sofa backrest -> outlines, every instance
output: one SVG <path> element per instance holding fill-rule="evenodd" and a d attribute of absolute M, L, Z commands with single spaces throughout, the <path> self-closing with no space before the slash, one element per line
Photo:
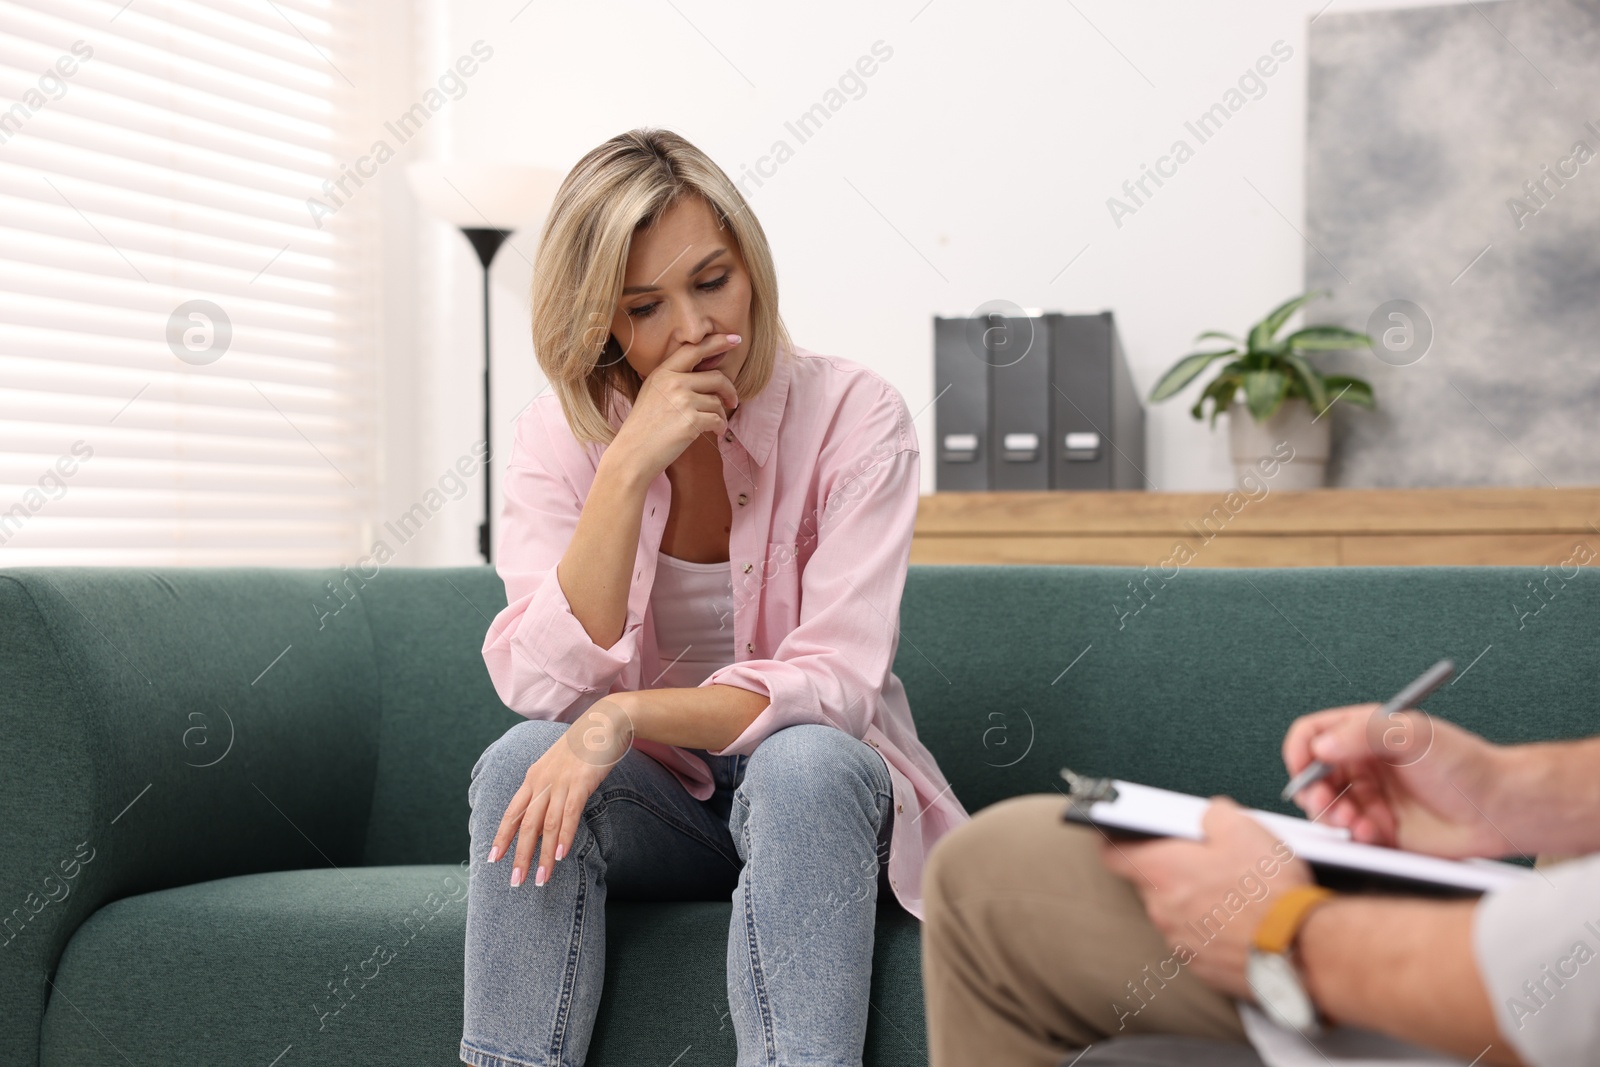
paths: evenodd
<path fill-rule="evenodd" d="M 0 572 L 0 716 L 11 753 L 0 840 L 34 843 L 74 824 L 85 831 L 116 824 L 150 829 L 129 852 L 131 885 L 180 884 L 217 873 L 295 866 L 459 861 L 466 844 L 465 780 L 479 753 L 520 718 L 498 701 L 480 658 L 483 635 L 506 599 L 498 575 L 485 567 L 384 569 L 368 580 L 351 571 L 256 568 L 23 568 Z M 1133 568 L 1026 566 L 912 566 L 906 585 L 895 671 L 905 683 L 920 734 L 970 811 L 1016 793 L 1058 788 L 1061 765 L 1271 806 L 1282 775 L 1277 743 L 1292 718 L 1314 708 L 1385 699 L 1437 658 L 1454 658 L 1458 676 L 1426 704 L 1430 710 L 1501 741 L 1600 732 L 1600 579 L 1583 568 L 1418 568 L 1191 569 L 1169 577 Z M 174 827 L 207 827 L 204 849 Z"/>
<path fill-rule="evenodd" d="M 1276 569 L 944 566 L 913 568 L 901 606 L 902 631 L 895 669 L 905 684 L 920 733 L 970 812 L 1014 794 L 1064 788 L 1060 767 L 1206 795 L 1227 794 L 1249 805 L 1300 814 L 1277 798 L 1286 778 L 1281 755 L 1282 734 L 1298 715 L 1326 707 L 1387 700 L 1439 658 L 1454 660 L 1456 676 L 1423 704 L 1428 711 L 1502 743 L 1600 734 L 1600 574 L 1575 563 L 1566 567 L 1352 567 Z"/>

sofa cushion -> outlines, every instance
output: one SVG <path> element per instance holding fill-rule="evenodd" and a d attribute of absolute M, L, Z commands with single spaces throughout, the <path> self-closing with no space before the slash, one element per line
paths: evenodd
<path fill-rule="evenodd" d="M 366 1062 L 440 1065 L 459 1062 L 455 1045 L 461 1035 L 467 883 L 461 867 L 447 864 L 288 871 L 228 878 L 124 898 L 98 910 L 71 938 L 56 974 L 44 1023 L 42 1067 L 105 1063 L 255 1064 L 259 1067 Z M 602 1066 L 658 1062 L 662 1047 L 683 1052 L 675 1067 L 731 1063 L 737 1048 L 727 1013 L 725 964 L 730 902 L 650 903 L 617 900 L 607 907 L 607 983 L 588 1062 Z M 877 1064 L 926 1064 L 918 923 L 895 904 L 880 902 L 866 1062 Z"/>

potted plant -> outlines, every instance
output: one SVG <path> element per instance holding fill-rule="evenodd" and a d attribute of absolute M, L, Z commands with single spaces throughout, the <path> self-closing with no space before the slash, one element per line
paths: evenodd
<path fill-rule="evenodd" d="M 1241 488 L 1250 488 L 1243 479 L 1275 470 L 1274 481 L 1281 488 L 1315 488 L 1324 484 L 1331 422 L 1321 417 L 1340 398 L 1370 409 L 1375 406 L 1371 385 L 1363 379 L 1342 375 L 1324 375 L 1309 361 L 1309 353 L 1350 349 L 1371 345 L 1369 336 L 1334 325 L 1311 325 L 1279 339 L 1275 336 L 1295 310 L 1328 291 L 1319 289 L 1288 300 L 1252 326 L 1243 340 L 1219 331 L 1203 331 L 1195 340 L 1213 339 L 1229 342 L 1231 347 L 1185 355 L 1157 382 L 1149 397 L 1154 404 L 1180 392 L 1217 360 L 1228 359 L 1191 408 L 1193 418 L 1202 419 L 1206 401 L 1211 400 L 1210 424 L 1214 428 L 1217 415 L 1226 408 L 1230 416 L 1230 444 L 1235 473 Z"/>

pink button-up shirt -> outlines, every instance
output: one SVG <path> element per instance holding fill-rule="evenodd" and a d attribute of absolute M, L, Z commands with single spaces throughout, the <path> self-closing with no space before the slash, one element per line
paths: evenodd
<path fill-rule="evenodd" d="M 715 670 L 700 685 L 733 685 L 766 695 L 770 703 L 733 742 L 713 755 L 750 754 L 767 735 L 793 724 L 834 725 L 879 751 L 892 779 L 895 808 L 888 873 L 896 898 L 913 916 L 923 918 L 921 877 L 926 855 L 939 838 L 969 817 L 917 733 L 902 683 L 892 671 L 920 482 L 919 446 L 906 404 L 894 386 L 860 363 L 798 349 L 780 353 L 767 387 L 738 405 L 719 444 L 732 511 L 730 561 L 734 590 L 734 662 Z M 608 693 L 652 688 L 661 671 L 649 599 L 672 496 L 664 471 L 647 488 L 623 635 L 609 649 L 598 647 L 573 613 L 554 572 L 575 531 L 604 446 L 577 441 L 553 392 L 536 398 L 516 421 L 512 456 L 507 466 L 496 563 L 509 601 L 490 626 L 482 651 L 496 691 L 508 707 L 531 718 L 570 722 Z M 715 784 L 704 761 L 681 747 L 637 738 L 632 745 L 665 765 L 698 800 L 711 797 Z M 611 424 L 620 425 L 632 403 L 618 396 Z"/>

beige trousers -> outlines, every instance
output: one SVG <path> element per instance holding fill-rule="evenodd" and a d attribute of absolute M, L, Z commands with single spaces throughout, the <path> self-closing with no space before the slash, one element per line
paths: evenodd
<path fill-rule="evenodd" d="M 1172 1034 L 1244 1042 L 1246 1038 L 1232 1000 L 1210 989 L 1177 963 L 1158 931 L 1150 924 L 1132 884 L 1104 869 L 1095 848 L 1101 832 L 1061 820 L 1067 798 L 1058 792 L 1016 796 L 983 809 L 940 841 L 929 855 L 924 873 L 923 966 L 931 1067 L 969 1067 L 976 1064 L 1058 1067 L 1071 1052 L 1111 1038 L 1139 1034 Z"/>

